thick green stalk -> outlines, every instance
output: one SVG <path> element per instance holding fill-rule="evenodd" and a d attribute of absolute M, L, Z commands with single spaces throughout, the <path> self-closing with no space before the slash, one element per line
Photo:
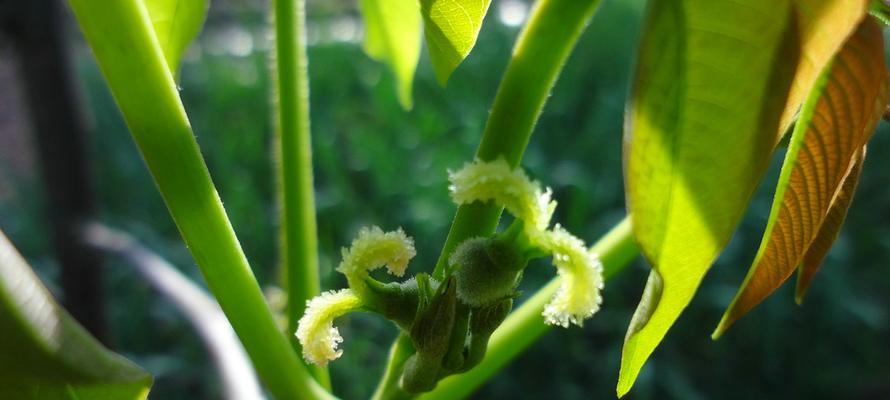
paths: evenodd
<path fill-rule="evenodd" d="M 596 0 L 538 0 L 528 22 L 517 40 L 510 63 L 500 84 L 476 157 L 482 160 L 489 161 L 502 157 L 512 166 L 518 166 L 548 96 L 563 66 L 600 1 Z M 450 253 L 461 243 L 468 238 L 491 235 L 495 230 L 503 208 L 492 205 L 475 203 L 459 207 L 434 271 L 434 277 L 442 279 Z M 388 394 L 390 398 L 405 397 L 404 392 L 398 395 L 397 380 L 382 380 L 376 394 Z M 403 367 L 405 359 L 392 358 L 388 364 L 385 376 L 396 376 L 399 372 L 391 369 Z M 390 356 L 407 358 L 398 341 Z"/>
<path fill-rule="evenodd" d="M 476 155 L 479 160 L 490 161 L 502 157 L 512 166 L 518 166 L 546 100 L 563 66 L 600 1 L 596 0 L 539 0 L 515 46 L 512 57 L 499 88 Z M 441 279 L 449 256 L 455 247 L 468 238 L 493 234 L 503 208 L 478 203 L 459 207 L 434 272 L 435 277 Z"/>
<path fill-rule="evenodd" d="M 510 315 L 493 335 L 489 343 L 489 348 L 482 362 L 474 368 L 466 373 L 449 377 L 441 381 L 434 390 L 419 397 L 424 400 L 457 399 L 466 397 L 489 379 L 506 364 L 529 346 L 553 326 L 545 325 L 542 314 L 545 304 L 549 302 L 559 286 L 559 281 L 554 279 Z M 599 254 L 605 268 L 604 277 L 606 281 L 627 266 L 640 252 L 633 238 L 629 217 L 614 227 L 592 247 Z"/>
<path fill-rule="evenodd" d="M 147 12 L 141 0 L 68 0 L 95 55 L 120 109 L 179 230 L 208 284 L 245 347 L 260 375 L 272 394 L 281 399 L 301 398 L 306 399 L 326 398 L 331 397 L 311 376 L 277 326 L 226 215 L 194 137 L 174 81 L 154 32 Z"/>
<path fill-rule="evenodd" d="M 277 167 L 281 218 L 281 240 L 282 266 L 285 270 L 288 299 L 287 307 L 288 333 L 296 332 L 298 322 L 305 310 L 306 301 L 319 293 L 320 289 L 318 270 L 317 235 L 312 167 L 311 136 L 309 110 L 309 90 L 307 66 L 305 20 L 305 0 L 274 0 L 275 52 L 275 69 L 277 100 L 276 114 L 278 147 Z M 326 368 L 312 367 L 312 372 L 323 386 L 330 387 L 330 380 Z M 299 342 L 291 335 L 291 341 L 297 351 L 301 351 Z"/>

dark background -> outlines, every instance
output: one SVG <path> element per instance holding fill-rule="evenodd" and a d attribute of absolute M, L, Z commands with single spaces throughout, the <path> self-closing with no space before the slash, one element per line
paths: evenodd
<path fill-rule="evenodd" d="M 630 398 L 649 399 L 890 398 L 890 267 L 890 188 L 890 136 L 884 123 L 872 141 L 858 193 L 846 225 L 802 308 L 793 303 L 793 283 L 785 286 L 715 343 L 708 338 L 752 261 L 768 215 L 781 154 L 760 188 L 730 245 L 711 270 L 696 297 L 643 370 Z M 405 113 L 398 105 L 390 72 L 361 52 L 362 28 L 356 0 L 309 0 L 309 22 L 312 128 L 323 288 L 344 287 L 343 279 L 333 272 L 341 247 L 347 245 L 360 227 L 375 224 L 389 230 L 399 226 L 415 238 L 419 254 L 410 267 L 412 271 L 431 270 L 455 209 L 447 194 L 446 170 L 460 167 L 473 154 L 518 29 L 514 22 L 529 5 L 523 0 L 494 0 L 477 46 L 444 89 L 437 84 L 425 53 L 416 75 L 414 110 Z M 271 148 L 268 5 L 265 1 L 213 0 L 205 29 L 184 60 L 181 76 L 182 97 L 212 174 L 245 251 L 263 286 L 277 285 L 277 226 Z M 643 6 L 641 0 L 605 0 L 580 42 L 545 108 L 523 163 L 530 173 L 553 188 L 559 205 L 555 219 L 591 243 L 624 215 L 620 149 L 624 105 Z M 89 154 L 95 175 L 99 219 L 138 237 L 200 283 L 201 278 L 177 232 L 126 129 L 92 57 L 66 9 L 64 29 L 90 137 Z M 478 392 L 477 398 L 614 398 L 622 340 L 646 279 L 647 268 L 640 259 L 606 286 L 604 309 L 581 329 L 553 329 Z M 154 374 L 153 399 L 218 398 L 219 382 L 197 337 L 178 312 L 145 284 L 129 267 L 109 257 L 102 282 L 112 346 Z M 44 189 L 39 174 L 19 66 L 13 46 L 0 35 L 0 225 L 55 293 L 61 296 L 58 264 L 50 243 Z M 331 367 L 336 394 L 347 399 L 367 398 L 379 378 L 395 330 L 386 320 L 358 314 L 339 321 L 346 354 Z M 522 285 L 528 294 L 554 275 L 551 267 L 530 268 Z"/>

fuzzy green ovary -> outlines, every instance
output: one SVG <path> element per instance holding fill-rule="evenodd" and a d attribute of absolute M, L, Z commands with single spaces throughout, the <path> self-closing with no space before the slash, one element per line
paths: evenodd
<path fill-rule="evenodd" d="M 454 273 L 457 281 L 457 295 L 459 299 L 469 306 L 478 307 L 489 305 L 504 299 L 513 297 L 522 271 L 526 264 L 526 260 L 522 257 L 517 250 L 508 243 L 500 243 L 490 238 L 474 238 L 466 241 L 456 248 L 449 260 L 450 265 L 457 267 Z"/>

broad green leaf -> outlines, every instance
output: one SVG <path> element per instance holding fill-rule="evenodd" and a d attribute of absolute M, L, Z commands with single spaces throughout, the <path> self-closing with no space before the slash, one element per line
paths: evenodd
<path fill-rule="evenodd" d="M 109 351 L 91 336 L 66 312 L 59 306 L 6 237 L 0 232 L 0 328 L 0 399 L 99 399 L 118 400 L 146 398 L 152 381 L 150 375 L 122 357 Z"/>
<path fill-rule="evenodd" d="M 847 175 L 858 162 L 856 156 L 871 136 L 887 102 L 888 84 L 881 29 L 873 19 L 867 17 L 826 69 L 803 107 L 795 128 L 783 166 L 766 230 L 759 250 L 743 284 L 715 332 L 716 337 L 763 300 L 789 278 L 801 262 L 820 230 L 833 203 L 848 201 L 837 197 Z M 828 226 L 836 235 L 839 226 Z"/>
<path fill-rule="evenodd" d="M 852 201 L 859 180 L 866 150 L 864 145 L 860 152 L 855 156 L 850 170 L 845 178 L 828 211 L 816 237 L 805 254 L 803 260 L 798 269 L 798 276 L 795 299 L 798 304 L 802 304 L 803 298 L 809 287 L 825 256 L 838 236 Z"/>
<path fill-rule="evenodd" d="M 171 72 L 175 76 L 182 58 L 188 46 L 201 30 L 206 14 L 208 6 L 208 0 L 142 0 L 151 20 L 155 35 L 161 47 Z"/>
<path fill-rule="evenodd" d="M 467 56 L 475 44 L 484 18 L 491 0 L 419 0 L 425 25 L 425 34 L 431 59 L 437 78 L 442 85 L 446 84 L 451 74 Z"/>
<path fill-rule="evenodd" d="M 865 11 L 864 1 L 770 0 L 652 0 L 649 6 L 629 108 L 625 145 L 626 192 L 636 238 L 653 269 L 647 291 L 631 323 L 625 342 L 617 391 L 620 396 L 629 390 L 643 365 L 691 299 L 711 264 L 730 238 L 768 164 L 772 150 L 784 130 L 786 110 L 800 107 L 792 88 L 792 77 L 806 80 L 810 72 L 799 60 L 817 64 L 824 54 L 847 37 L 826 36 L 823 32 L 853 31 L 859 20 L 844 17 L 858 12 L 860 21 Z M 839 18 L 828 18 L 829 11 L 838 13 Z"/>
<path fill-rule="evenodd" d="M 396 78 L 398 97 L 401 104 L 405 109 L 410 109 L 412 105 L 412 84 L 421 49 L 421 37 L 422 21 L 418 0 L 361 0 L 361 8 L 366 28 L 364 48 L 367 53 L 372 57 L 387 64 L 393 72 Z"/>

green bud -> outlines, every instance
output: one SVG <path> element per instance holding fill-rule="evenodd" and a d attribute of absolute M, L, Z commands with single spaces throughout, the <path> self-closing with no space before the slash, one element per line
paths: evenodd
<path fill-rule="evenodd" d="M 513 299 L 506 299 L 490 306 L 472 309 L 469 328 L 470 332 L 470 341 L 466 358 L 461 371 L 466 371 L 478 365 L 484 357 L 487 350 L 488 342 L 492 334 L 503 322 L 512 309 Z"/>
<path fill-rule="evenodd" d="M 457 304 L 455 279 L 450 279 L 444 283 L 445 287 L 439 287 L 434 296 L 427 305 L 422 304 L 418 309 L 418 314 L 410 331 L 410 337 L 417 352 L 406 361 L 401 381 L 402 388 L 409 393 L 419 393 L 432 390 L 436 385 L 443 360 L 448 351 L 455 318 L 455 312 Z M 421 291 L 425 281 L 420 279 Z"/>
<path fill-rule="evenodd" d="M 473 307 L 479 307 L 489 305 L 505 298 L 513 297 L 523 268 L 527 263 L 527 258 L 509 241 L 496 240 L 487 238 L 473 238 L 465 241 L 455 249 L 449 261 L 455 268 L 454 276 L 457 280 L 457 296 L 463 302 Z"/>

